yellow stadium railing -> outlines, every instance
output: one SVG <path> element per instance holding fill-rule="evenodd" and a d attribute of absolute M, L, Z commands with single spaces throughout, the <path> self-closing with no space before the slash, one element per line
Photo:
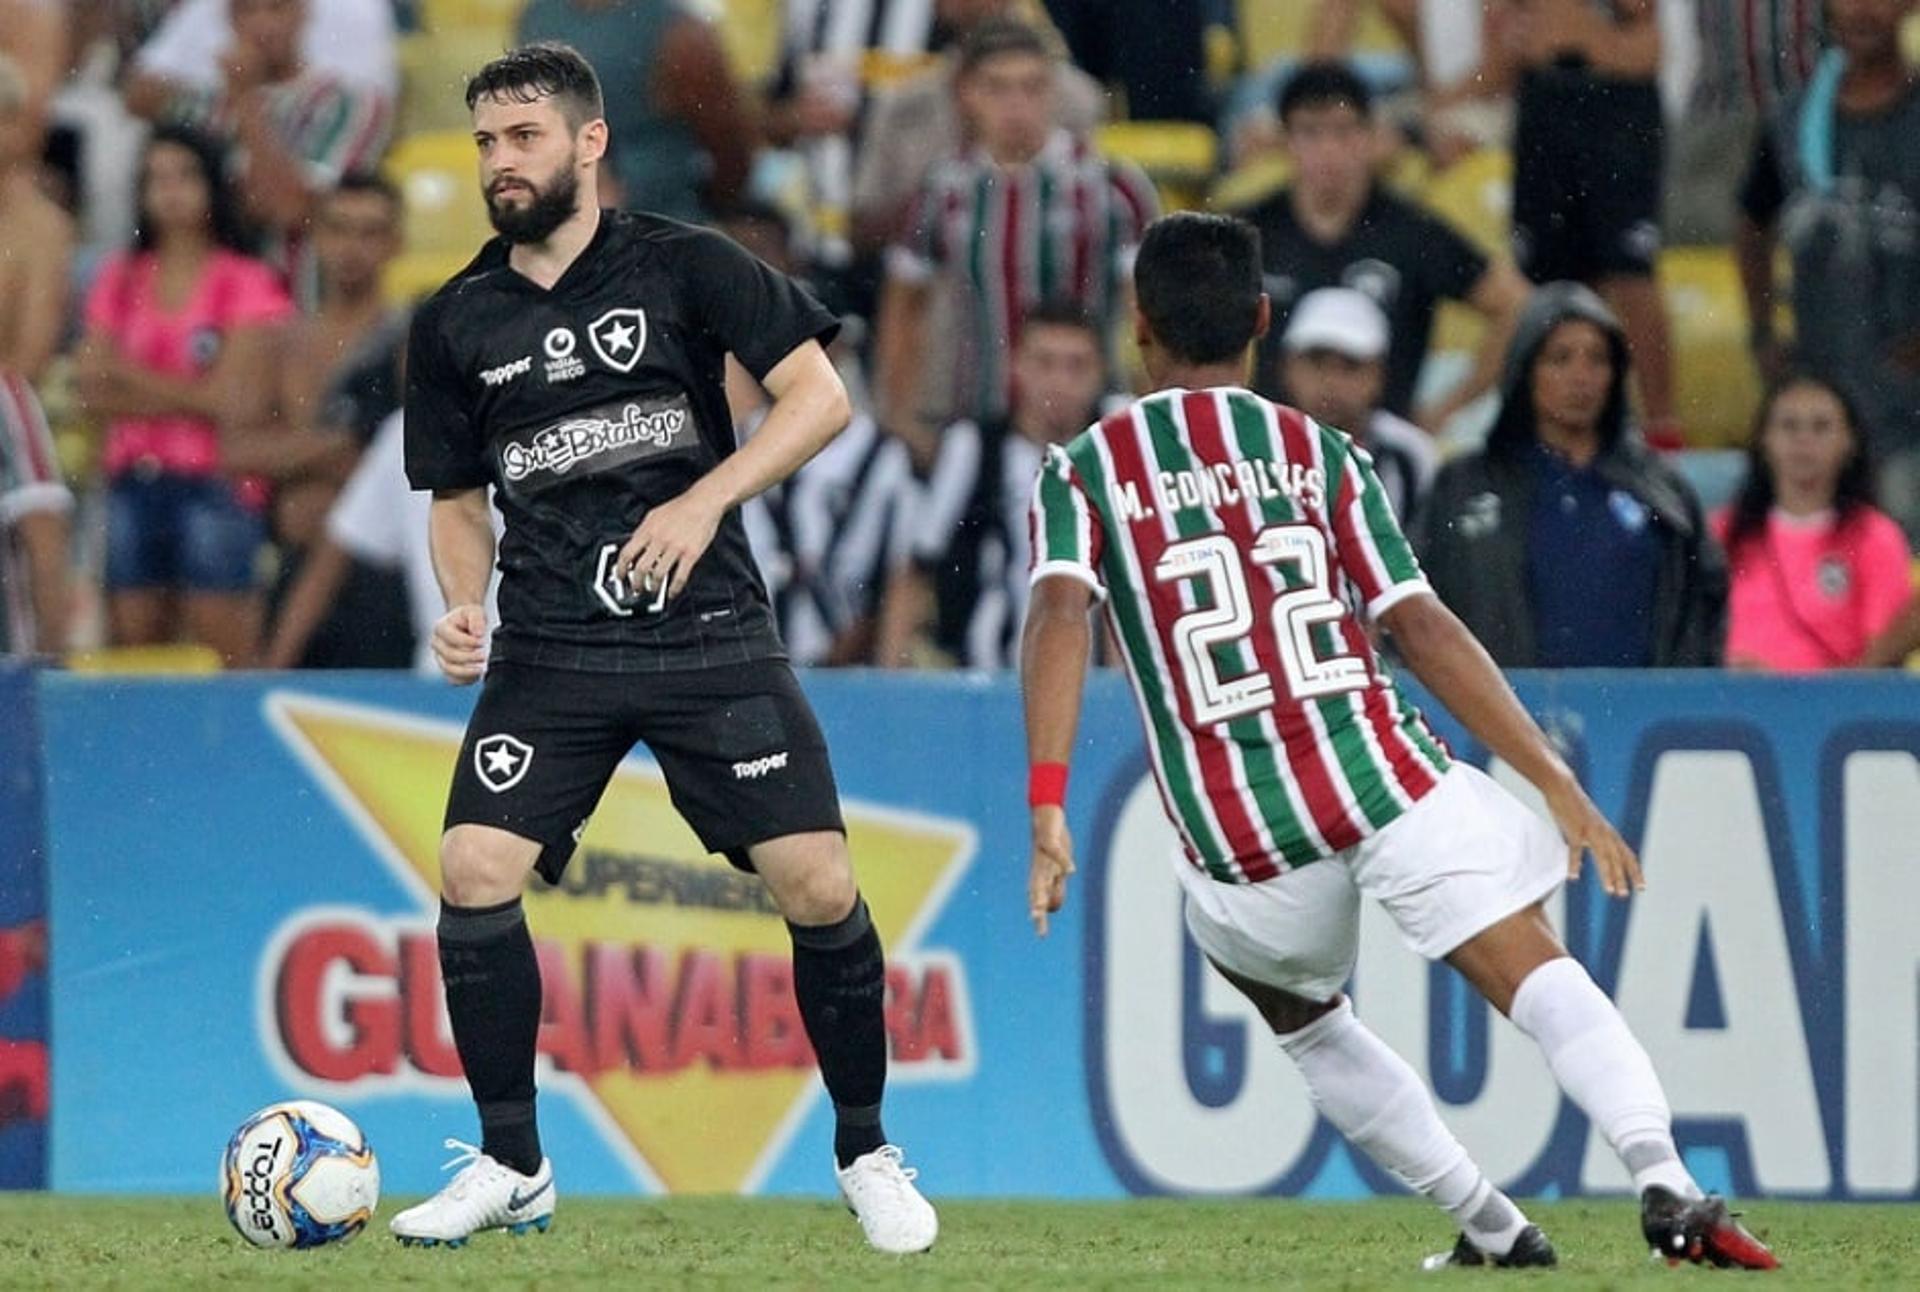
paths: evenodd
<path fill-rule="evenodd" d="M 175 643 L 144 646 L 109 647 L 75 652 L 65 658 L 64 663 L 69 671 L 90 674 L 160 674 L 203 675 L 221 671 L 222 663 L 219 654 L 210 647 L 193 643 Z"/>

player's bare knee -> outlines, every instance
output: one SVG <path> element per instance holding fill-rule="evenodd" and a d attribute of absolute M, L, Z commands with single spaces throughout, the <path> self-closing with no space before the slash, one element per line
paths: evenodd
<path fill-rule="evenodd" d="M 1273 999 L 1260 1005 L 1260 1011 L 1271 1029 L 1279 1037 L 1301 1030 L 1337 1008 L 1343 998 L 1337 994 L 1324 1001 L 1313 1001 L 1281 992 Z"/>
<path fill-rule="evenodd" d="M 821 925 L 837 923 L 851 912 L 857 900 L 857 890 L 850 867 L 838 860 L 823 859 L 805 868 L 797 878 L 799 882 L 791 886 L 785 905 L 790 908 L 785 913 L 788 919 L 800 924 Z"/>
<path fill-rule="evenodd" d="M 852 871 L 844 856 L 823 852 L 810 856 L 801 864 L 781 868 L 777 882 L 769 881 L 776 901 L 787 921 L 801 925 L 830 925 L 844 919 L 854 908 L 858 895 Z"/>
<path fill-rule="evenodd" d="M 523 855 L 527 847 L 504 833 L 471 826 L 455 826 L 443 835 L 440 852 L 443 899 L 451 905 L 468 907 L 492 905 L 519 897 L 530 862 Z"/>
<path fill-rule="evenodd" d="M 1210 960 L 1221 975 L 1252 1003 L 1274 1033 L 1281 1036 L 1298 1031 L 1337 1008 L 1342 998 L 1337 992 L 1326 1000 L 1316 1001 L 1240 975 Z"/>

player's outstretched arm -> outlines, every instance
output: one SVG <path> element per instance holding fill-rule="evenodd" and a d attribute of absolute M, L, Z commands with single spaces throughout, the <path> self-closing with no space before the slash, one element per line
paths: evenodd
<path fill-rule="evenodd" d="M 638 592 L 652 593 L 664 586 L 669 599 L 681 593 L 727 511 L 791 476 L 844 429 L 851 417 L 851 405 L 841 379 L 819 342 L 811 339 L 796 347 L 768 372 L 763 383 L 775 399 L 760 429 L 743 445 L 679 497 L 649 511 L 621 551 L 616 568 Z"/>
<path fill-rule="evenodd" d="M 1636 856 L 1588 797 L 1549 739 L 1522 705 L 1483 646 L 1436 595 L 1422 593 L 1404 598 L 1380 617 L 1413 674 L 1489 749 L 1540 790 L 1569 847 L 1569 878 L 1577 878 L 1583 854 L 1591 850 L 1606 892 L 1621 897 L 1645 886 Z"/>
<path fill-rule="evenodd" d="M 1073 873 L 1072 844 L 1061 801 L 1064 796 L 1064 775 L 1076 733 L 1092 639 L 1089 617 L 1093 597 L 1088 587 L 1076 579 L 1058 576 L 1041 578 L 1033 588 L 1023 633 L 1020 666 L 1031 774 L 1029 797 L 1032 816 L 1032 850 L 1028 892 L 1029 912 L 1039 936 L 1046 936 L 1049 916 L 1064 906 L 1067 878 Z"/>
<path fill-rule="evenodd" d="M 460 686 L 476 680 L 485 672 L 487 626 L 484 601 L 494 561 L 494 535 L 486 489 L 436 490 L 429 514 L 429 546 L 433 566 L 449 609 L 434 628 L 430 647 L 440 668 L 450 681 Z"/>

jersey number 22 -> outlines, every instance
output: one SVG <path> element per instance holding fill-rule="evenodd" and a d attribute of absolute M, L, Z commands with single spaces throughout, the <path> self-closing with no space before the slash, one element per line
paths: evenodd
<path fill-rule="evenodd" d="M 1174 543 L 1165 549 L 1153 572 L 1161 584 L 1193 579 L 1206 583 L 1210 605 L 1184 613 L 1172 626 L 1171 634 L 1194 719 L 1200 724 L 1217 725 L 1273 706 L 1277 700 L 1272 676 L 1260 668 L 1230 679 L 1221 677 L 1214 648 L 1245 644 L 1255 629 L 1253 605 L 1239 548 L 1226 534 L 1211 534 Z M 1347 609 L 1329 590 L 1328 552 L 1324 535 L 1313 525 L 1296 523 L 1271 526 L 1258 535 L 1249 555 L 1254 565 L 1277 568 L 1293 563 L 1304 581 L 1277 594 L 1271 608 L 1271 626 L 1288 692 L 1295 702 L 1352 691 L 1369 684 L 1367 662 L 1351 654 L 1319 655 L 1312 641 L 1312 629 L 1342 619 Z"/>

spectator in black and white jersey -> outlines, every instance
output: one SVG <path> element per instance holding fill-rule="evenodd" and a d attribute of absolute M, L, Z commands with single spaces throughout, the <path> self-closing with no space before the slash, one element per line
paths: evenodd
<path fill-rule="evenodd" d="M 767 90 L 762 126 L 771 144 L 797 150 L 806 164 L 814 256 L 828 268 L 841 269 L 852 260 L 851 217 L 855 155 L 871 93 L 926 71 L 935 62 L 936 0 L 783 0 L 778 64 Z"/>
<path fill-rule="evenodd" d="M 1294 178 L 1287 187 L 1245 214 L 1260 229 L 1266 290 L 1272 302 L 1273 330 L 1259 355 L 1256 383 L 1261 392 L 1292 400 L 1279 381 L 1277 341 L 1299 299 L 1316 288 L 1339 286 L 1358 289 L 1371 296 L 1392 321 L 1383 406 L 1437 433 L 1460 410 L 1494 387 L 1514 324 L 1529 291 L 1514 265 L 1487 257 L 1461 234 L 1434 214 L 1386 190 L 1374 177 L 1369 146 L 1373 129 L 1372 95 L 1348 65 L 1323 61 L 1300 68 L 1280 91 L 1279 110 Z M 1462 300 L 1487 320 L 1486 334 L 1469 375 L 1444 397 L 1414 412 L 1415 391 L 1441 301 Z"/>
<path fill-rule="evenodd" d="M 768 588 L 782 639 L 795 665 L 847 665 L 867 662 L 873 650 L 876 622 L 888 572 L 906 558 L 918 488 L 904 442 L 881 431 L 871 415 L 859 411 L 838 438 L 783 485 L 750 501 L 742 510 L 749 541 Z"/>
<path fill-rule="evenodd" d="M 743 504 L 742 517 L 753 554 L 768 588 L 780 634 L 794 664 L 837 665 L 863 663 L 872 655 L 875 623 L 888 571 L 905 557 L 908 519 L 917 491 L 906 443 L 882 433 L 870 413 L 856 410 L 848 428 L 790 478 Z M 796 251 L 791 223 L 780 209 L 760 203 L 740 203 L 722 219 L 722 230 L 781 273 L 803 277 L 807 266 Z M 757 429 L 766 409 L 765 394 L 737 364 L 729 364 L 729 401 L 743 440 Z M 851 357 L 858 347 L 846 330 L 828 350 L 852 391 L 862 387 Z"/>
<path fill-rule="evenodd" d="M 1005 418 L 958 422 L 945 430 L 912 527 L 910 558 L 894 570 L 882 612 L 876 662 L 885 668 L 937 662 L 976 668 L 1004 668 L 1014 664 L 1029 590 L 1028 503 L 1047 447 L 1072 439 L 1097 417 L 1107 378 L 1102 339 L 1092 316 L 1073 304 L 1046 302 L 1026 314 L 1014 356 L 1014 397 Z"/>
<path fill-rule="evenodd" d="M 1410 524 L 1438 469 L 1438 455 L 1433 439 L 1418 427 L 1380 406 L 1386 379 L 1386 359 L 1390 341 L 1388 320 L 1371 298 L 1351 288 L 1325 288 L 1309 293 L 1295 307 L 1283 339 L 1283 376 L 1293 404 L 1324 425 L 1345 431 L 1372 456 L 1375 471 L 1403 528 Z"/>

